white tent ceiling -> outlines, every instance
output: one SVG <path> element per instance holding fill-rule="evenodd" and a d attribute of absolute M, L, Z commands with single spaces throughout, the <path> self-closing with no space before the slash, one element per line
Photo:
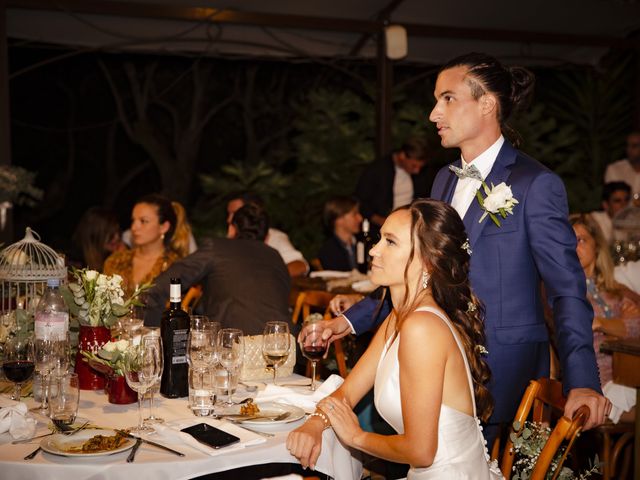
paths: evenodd
<path fill-rule="evenodd" d="M 379 13 L 391 4 L 396 6 L 389 16 L 390 22 L 407 26 L 409 51 L 407 62 L 439 64 L 456 55 L 473 50 L 488 52 L 505 60 L 532 65 L 568 62 L 594 65 L 617 39 L 639 48 L 640 4 L 637 0 L 487 0 L 483 1 L 461 0 L 447 2 L 430 0 L 230 0 L 223 2 L 200 0 L 176 0 L 164 3 L 160 0 L 140 0 L 125 2 L 106 0 L 7 0 L 7 36 L 16 39 L 111 50 L 128 49 L 159 52 L 187 52 L 195 54 L 312 57 L 376 57 L 376 46 L 373 34 L 379 27 Z M 363 38 L 367 39 L 356 53 L 354 48 Z M 635 41 L 624 40 L 635 31 Z"/>

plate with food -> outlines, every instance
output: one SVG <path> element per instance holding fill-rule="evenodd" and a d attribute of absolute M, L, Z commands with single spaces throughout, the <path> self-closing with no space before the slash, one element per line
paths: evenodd
<path fill-rule="evenodd" d="M 57 434 L 44 438 L 41 442 L 41 447 L 43 451 L 57 455 L 73 457 L 81 457 L 109 455 L 125 451 L 133 447 L 135 440 L 124 435 L 111 430 L 97 429 L 87 429 L 78 432 L 72 435 Z"/>
<path fill-rule="evenodd" d="M 305 413 L 301 408 L 291 405 L 269 401 L 263 402 L 249 402 L 234 409 L 236 410 L 223 415 L 231 420 L 245 424 L 262 425 L 272 425 L 292 422 L 304 417 Z"/>

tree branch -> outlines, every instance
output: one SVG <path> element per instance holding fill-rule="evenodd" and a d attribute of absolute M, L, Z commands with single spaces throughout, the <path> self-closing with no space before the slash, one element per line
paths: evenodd
<path fill-rule="evenodd" d="M 119 93 L 112 77 L 102 59 L 98 59 L 98 64 L 105 76 L 115 102 L 119 118 L 127 135 L 133 140 L 134 136 L 132 128 L 124 107 L 122 98 Z"/>

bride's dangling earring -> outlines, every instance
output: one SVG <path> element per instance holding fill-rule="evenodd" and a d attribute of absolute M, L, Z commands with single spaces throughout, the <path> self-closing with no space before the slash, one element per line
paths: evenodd
<path fill-rule="evenodd" d="M 422 276 L 422 288 L 423 290 L 427 288 L 430 277 L 429 273 L 427 271 L 423 271 Z"/>

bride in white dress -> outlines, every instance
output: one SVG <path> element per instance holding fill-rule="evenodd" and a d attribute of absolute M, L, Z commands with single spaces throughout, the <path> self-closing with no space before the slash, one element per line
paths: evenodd
<path fill-rule="evenodd" d="M 443 202 L 432 200 L 417 200 L 409 206 L 398 209 L 388 217 L 381 230 L 381 239 L 372 249 L 372 282 L 388 287 L 394 309 L 376 333 L 369 347 L 340 388 L 320 402 L 316 411 L 303 425 L 289 434 L 286 447 L 300 460 L 302 466 L 314 468 L 322 447 L 322 431 L 331 426 L 343 444 L 393 462 L 410 464 L 408 479 L 487 479 L 502 478 L 496 464 L 490 464 L 478 419 L 489 418 L 492 408 L 492 400 L 485 386 L 490 374 L 481 352 L 484 339 L 481 305 L 471 291 L 468 280 L 469 252 L 464 226 L 455 210 Z M 375 408 L 396 431 L 397 435 L 383 435 L 362 431 L 352 409 L 374 385 Z"/>

